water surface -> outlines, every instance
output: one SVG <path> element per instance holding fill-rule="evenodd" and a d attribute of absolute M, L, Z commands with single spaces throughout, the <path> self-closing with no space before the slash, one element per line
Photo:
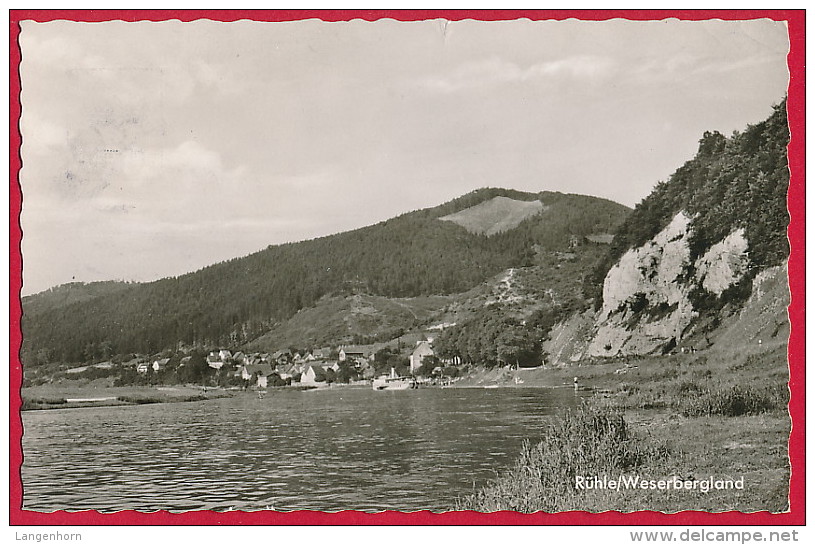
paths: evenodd
<path fill-rule="evenodd" d="M 455 500 L 494 477 L 497 471 L 514 463 L 524 439 L 539 440 L 543 421 L 580 401 L 570 389 L 431 389 L 375 392 L 368 388 L 334 388 L 323 391 L 273 391 L 262 400 L 252 395 L 199 402 L 23 412 L 23 467 L 24 509 L 40 511 L 95 509 L 105 511 L 128 509 L 142 510 L 309 509 L 322 510 L 447 510 L 455 507 Z"/>

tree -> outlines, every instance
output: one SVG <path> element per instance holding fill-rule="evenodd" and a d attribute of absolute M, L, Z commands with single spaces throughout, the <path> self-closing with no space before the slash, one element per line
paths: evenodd
<path fill-rule="evenodd" d="M 190 358 L 182 368 L 179 374 L 181 379 L 185 382 L 199 384 L 206 384 L 210 376 L 214 370 L 208 364 L 204 352 L 197 350 L 190 355 Z"/>
<path fill-rule="evenodd" d="M 336 381 L 342 383 L 348 383 L 354 380 L 359 380 L 359 373 L 351 366 L 346 363 L 348 362 L 341 362 L 339 366 L 338 370 L 336 374 Z"/>
<path fill-rule="evenodd" d="M 531 331 L 520 327 L 506 328 L 497 338 L 497 352 L 500 361 L 508 365 L 523 366 L 538 365 L 540 361 L 540 345 Z"/>
<path fill-rule="evenodd" d="M 434 369 L 435 369 L 440 365 L 440 361 L 438 357 L 434 355 L 426 356 L 422 359 L 422 364 L 418 368 L 413 371 L 413 374 L 417 376 L 428 377 L 432 375 Z"/>

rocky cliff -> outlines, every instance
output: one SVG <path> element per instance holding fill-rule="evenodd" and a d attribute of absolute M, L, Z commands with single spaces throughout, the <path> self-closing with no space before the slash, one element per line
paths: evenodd
<path fill-rule="evenodd" d="M 584 358 L 655 354 L 710 346 L 722 337 L 722 328 L 747 306 L 764 305 L 785 314 L 785 304 L 777 289 L 761 291 L 766 284 L 778 283 L 789 254 L 787 196 L 789 173 L 786 147 L 790 139 L 784 100 L 767 119 L 729 137 L 716 132 L 706 132 L 700 141 L 698 153 L 664 182 L 660 182 L 618 229 L 608 252 L 583 284 L 597 306 L 589 328 L 587 312 L 567 319 L 553 329 L 544 348 L 553 362 L 564 364 Z M 774 318 L 771 333 L 777 332 L 783 320 Z M 756 333 L 743 341 L 768 335 Z"/>
<path fill-rule="evenodd" d="M 747 243 L 743 229 L 735 229 L 723 239 L 715 243 L 699 258 L 692 259 L 689 243 L 692 219 L 686 212 L 680 211 L 666 227 L 644 245 L 627 251 L 606 275 L 603 288 L 603 306 L 596 316 L 595 331 L 585 353 L 589 356 L 641 355 L 667 352 L 680 344 L 686 331 L 699 314 L 692 301 L 693 292 L 703 290 L 703 295 L 722 296 L 723 292 L 742 279 L 748 269 Z"/>
<path fill-rule="evenodd" d="M 697 259 L 692 259 L 688 242 L 691 232 L 691 217 L 680 211 L 662 231 L 643 245 L 627 251 L 610 270 L 604 281 L 602 308 L 595 313 L 587 312 L 573 315 L 554 327 L 544 348 L 549 355 L 549 361 L 556 364 L 570 364 L 588 357 L 613 357 L 664 353 L 675 349 L 707 347 L 714 339 L 729 344 L 783 338 L 778 332 L 786 327 L 786 308 L 788 297 L 785 266 L 776 266 L 760 272 L 752 281 L 751 294 L 738 312 L 715 320 L 722 323 L 715 334 L 698 335 L 700 310 L 695 308 L 694 301 L 722 297 L 726 290 L 745 278 L 749 270 L 748 245 L 742 228 L 734 230 Z M 763 316 L 747 325 L 741 323 L 745 316 Z"/>

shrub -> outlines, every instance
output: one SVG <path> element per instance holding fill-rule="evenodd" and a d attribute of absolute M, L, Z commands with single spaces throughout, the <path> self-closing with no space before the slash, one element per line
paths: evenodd
<path fill-rule="evenodd" d="M 140 404 L 146 404 L 159 403 L 163 401 L 161 398 L 152 397 L 148 397 L 130 396 L 125 395 L 121 396 L 118 396 L 116 400 L 127 403 Z"/>
<path fill-rule="evenodd" d="M 735 416 L 759 414 L 786 408 L 789 400 L 789 391 L 786 384 L 776 384 L 771 386 L 759 387 L 737 385 L 716 390 L 708 390 L 691 397 L 685 397 L 680 404 L 681 413 L 685 416 Z"/>
<path fill-rule="evenodd" d="M 63 398 L 39 398 L 37 399 L 23 399 L 21 407 L 21 410 L 31 410 L 49 408 L 55 405 L 62 405 L 67 403 L 67 400 Z"/>

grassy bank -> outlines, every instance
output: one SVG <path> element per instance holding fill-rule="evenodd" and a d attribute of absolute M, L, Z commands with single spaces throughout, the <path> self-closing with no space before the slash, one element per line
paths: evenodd
<path fill-rule="evenodd" d="M 654 510 L 668 513 L 685 510 L 761 512 L 787 510 L 789 476 L 788 441 L 790 430 L 785 352 L 776 349 L 760 354 L 729 355 L 709 354 L 622 362 L 555 370 L 546 379 L 552 387 L 568 382 L 567 376 L 578 376 L 581 384 L 596 391 L 582 409 L 553 420 L 544 433 L 543 442 L 525 445 L 513 466 L 506 469 L 491 482 L 458 502 L 457 508 L 488 512 L 500 510 L 557 512 L 569 510 L 604 511 Z M 632 489 L 588 488 L 577 481 L 596 477 L 609 481 L 624 476 L 649 481 L 737 481 L 743 477 L 743 488 L 712 489 L 640 488 Z"/>
<path fill-rule="evenodd" d="M 190 386 L 166 387 L 118 387 L 94 385 L 45 385 L 22 389 L 22 410 L 34 410 L 72 408 L 98 406 L 112 406 L 201 401 L 232 396 L 230 392 L 217 389 L 204 389 Z"/>

